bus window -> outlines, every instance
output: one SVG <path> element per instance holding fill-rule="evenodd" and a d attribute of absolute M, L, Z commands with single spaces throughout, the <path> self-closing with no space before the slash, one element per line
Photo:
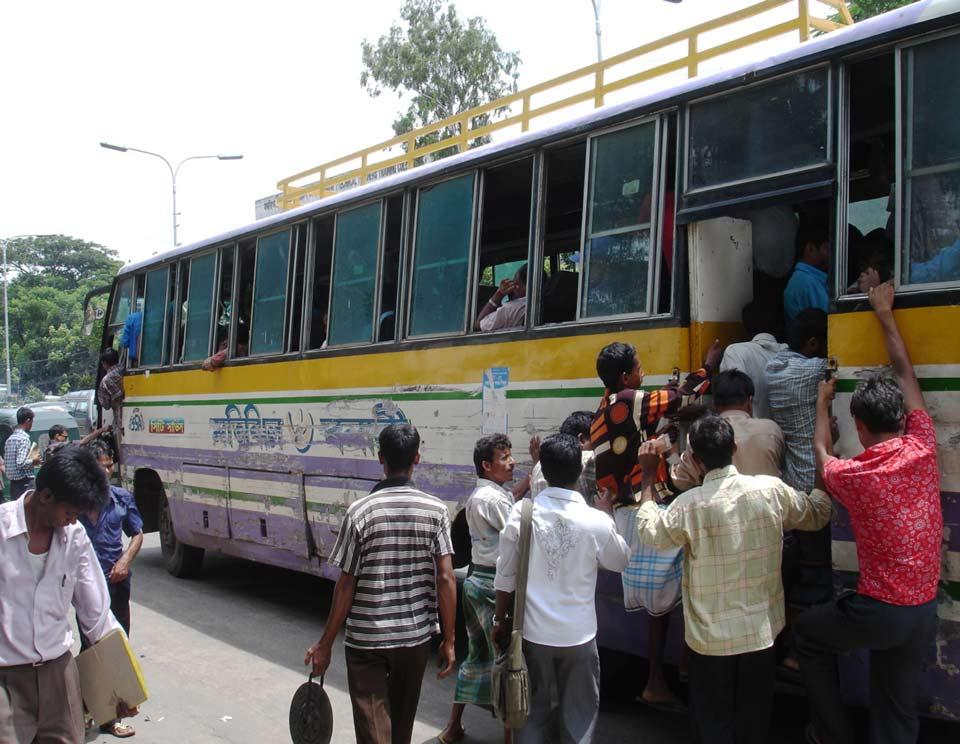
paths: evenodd
<path fill-rule="evenodd" d="M 258 239 L 253 294 L 253 310 L 250 340 L 250 354 L 259 354 L 283 351 L 285 310 L 291 233 L 289 229 Z"/>
<path fill-rule="evenodd" d="M 246 240 L 239 243 L 239 255 L 238 264 L 239 278 L 237 296 L 236 336 L 234 342 L 233 357 L 246 357 L 249 353 L 250 325 L 253 303 L 253 289 L 256 254 L 256 240 Z"/>
<path fill-rule="evenodd" d="M 134 282 L 134 276 L 125 277 L 119 284 L 115 294 L 113 304 L 110 322 L 110 326 L 118 326 L 124 323 L 131 309 L 131 298 Z"/>
<path fill-rule="evenodd" d="M 846 269 L 840 273 L 846 293 L 866 292 L 869 286 L 891 279 L 893 273 L 894 246 L 892 241 L 894 225 L 893 203 L 891 191 L 895 177 L 895 130 L 894 56 L 890 53 L 848 65 L 849 134 Z M 836 237 L 841 241 L 845 238 L 842 233 Z"/>
<path fill-rule="evenodd" d="M 598 317 L 647 311 L 651 246 L 651 208 L 657 123 L 651 122 L 596 137 L 591 142 L 590 192 L 585 243 L 585 276 L 581 317 Z"/>
<path fill-rule="evenodd" d="M 287 347 L 288 351 L 295 352 L 300 350 L 303 313 L 304 279 L 305 273 L 307 234 L 307 224 L 303 223 L 294 227 L 295 233 L 295 254 L 294 269 L 291 273 L 291 285 L 288 291 L 292 299 L 288 325 L 289 329 Z"/>
<path fill-rule="evenodd" d="M 798 169 L 824 164 L 828 161 L 828 113 L 829 71 L 824 67 L 787 76 L 693 103 L 689 106 L 687 176 L 686 188 L 691 191 L 774 175 Z"/>
<path fill-rule="evenodd" d="M 334 227 L 335 220 L 332 215 L 314 220 L 314 261 L 310 318 L 310 338 L 309 349 L 325 348 L 327 339 L 327 317 L 330 293 L 330 280 L 332 264 Z"/>
<path fill-rule="evenodd" d="M 473 212 L 474 174 L 470 173 L 423 188 L 419 191 L 416 223 L 409 332 L 411 336 L 462 331 L 464 327 Z"/>
<path fill-rule="evenodd" d="M 236 249 L 236 245 L 230 245 L 221 250 L 219 285 L 217 300 L 214 341 L 214 353 L 225 350 L 228 344 L 232 312 L 233 272 Z M 246 345 L 244 341 L 244 353 L 246 353 Z"/>
<path fill-rule="evenodd" d="M 165 266 L 147 272 L 144 311 L 144 318 L 140 362 L 142 366 L 158 366 L 163 363 L 164 331 L 166 313 L 169 266 Z"/>
<path fill-rule="evenodd" d="M 672 306 L 672 297 L 674 254 L 676 235 L 675 213 L 676 201 L 677 141 L 677 115 L 671 115 L 665 120 L 666 142 L 666 154 L 662 176 L 663 186 L 663 198 L 660 222 L 658 226 L 660 245 L 660 264 L 658 273 L 657 297 L 655 312 L 662 314 L 670 313 Z"/>
<path fill-rule="evenodd" d="M 395 340 L 397 327 L 397 308 L 403 228 L 403 210 L 404 200 L 400 194 L 388 198 L 386 204 L 386 221 L 380 292 L 379 313 L 377 328 L 377 341 L 382 342 Z"/>
<path fill-rule="evenodd" d="M 189 270 L 184 272 L 184 277 L 188 277 L 186 295 L 187 299 L 183 306 L 181 325 L 184 334 L 182 361 L 202 361 L 208 356 L 209 352 L 215 282 L 216 253 L 212 252 L 190 259 Z"/>
<path fill-rule="evenodd" d="M 489 169 L 484 173 L 483 183 L 480 238 L 474 330 L 498 330 L 513 327 L 523 327 L 526 322 L 526 300 L 528 281 L 520 282 L 511 290 L 503 304 L 491 302 L 500 284 L 504 279 L 513 280 L 521 268 L 526 266 L 528 257 L 531 205 L 533 159 L 527 158 L 516 162 Z"/>
<path fill-rule="evenodd" d="M 177 306 L 178 296 L 177 292 L 178 264 L 171 264 L 168 277 L 165 313 L 166 321 L 166 345 L 163 355 L 163 364 L 172 364 L 175 359 L 174 351 L 175 343 L 179 343 L 179 335 L 176 320 L 178 311 Z"/>
<path fill-rule="evenodd" d="M 382 205 L 380 201 L 338 213 L 337 217 L 332 280 L 332 297 L 330 305 L 328 345 L 349 344 L 372 340 L 376 274 Z"/>
<path fill-rule="evenodd" d="M 925 285 L 960 281 L 960 132 L 957 127 L 957 118 L 960 114 L 960 98 L 956 94 L 956 64 L 960 50 L 960 35 L 953 35 L 906 49 L 903 53 L 901 96 L 902 118 L 905 123 L 902 169 L 904 180 L 901 206 L 903 218 L 901 280 L 905 285 Z"/>
<path fill-rule="evenodd" d="M 545 175 L 544 182 L 545 204 L 543 219 L 544 224 L 543 249 L 544 260 L 539 322 L 546 324 L 573 321 L 576 316 L 579 276 L 586 148 L 585 141 L 571 146 L 547 151 L 544 158 Z"/>

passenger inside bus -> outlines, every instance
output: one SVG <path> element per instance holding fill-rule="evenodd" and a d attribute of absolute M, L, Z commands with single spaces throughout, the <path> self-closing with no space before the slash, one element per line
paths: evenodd
<path fill-rule="evenodd" d="M 527 272 L 527 265 L 523 264 L 512 278 L 503 279 L 492 296 L 481 308 L 477 316 L 474 330 L 491 331 L 519 327 L 523 327 L 526 322 L 527 299 L 526 294 Z"/>
<path fill-rule="evenodd" d="M 239 250 L 239 273 L 238 294 L 241 300 L 238 304 L 236 325 L 237 331 L 237 343 L 241 337 L 249 338 L 253 299 L 254 270 L 256 255 L 256 244 L 254 240 L 240 242 Z M 248 348 L 241 349 L 238 342 L 234 348 L 232 358 L 247 356 Z"/>
<path fill-rule="evenodd" d="M 830 234 L 829 225 L 825 215 L 809 212 L 801 216 L 796 240 L 797 252 L 797 262 L 784 293 L 784 311 L 788 328 L 794 323 L 801 312 L 808 308 L 815 308 L 827 313 L 829 305 L 829 294 L 827 284 L 829 265 L 831 258 Z"/>

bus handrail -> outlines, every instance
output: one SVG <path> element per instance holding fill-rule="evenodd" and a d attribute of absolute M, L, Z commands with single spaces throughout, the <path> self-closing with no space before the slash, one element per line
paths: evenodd
<path fill-rule="evenodd" d="M 519 124 L 522 132 L 529 131 L 532 120 L 592 100 L 595 108 L 602 106 L 607 94 L 637 85 L 686 68 L 688 79 L 697 76 L 700 63 L 797 30 L 800 42 L 807 41 L 812 31 L 824 33 L 852 24 L 853 20 L 843 0 L 762 0 L 757 3 L 542 82 L 493 101 L 296 173 L 278 181 L 278 206 L 285 211 L 376 179 L 391 169 L 410 170 L 435 152 L 454 148 L 461 153 L 470 143 L 507 127 Z M 702 45 L 700 36 L 789 5 L 796 5 L 796 16 L 709 47 Z M 608 73 L 616 67 L 686 41 L 686 55 L 610 80 Z M 594 79 L 590 88 L 535 107 L 531 99 L 590 76 Z M 839 22 L 810 16 L 811 2 L 836 9 Z M 441 135 L 438 141 L 420 141 L 432 135 Z M 507 117 L 491 120 L 491 116 L 507 111 Z M 512 107 L 519 102 L 520 112 L 513 111 Z"/>

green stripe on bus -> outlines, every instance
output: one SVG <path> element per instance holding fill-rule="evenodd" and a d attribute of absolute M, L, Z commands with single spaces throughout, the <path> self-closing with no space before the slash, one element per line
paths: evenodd
<path fill-rule="evenodd" d="M 919 382 L 921 390 L 929 392 L 949 392 L 960 391 L 960 378 L 950 377 L 936 377 L 934 378 L 919 378 Z M 859 380 L 855 378 L 839 379 L 837 383 L 837 392 L 852 393 L 854 390 Z"/>
<path fill-rule="evenodd" d="M 287 497 L 271 495 L 267 496 L 236 491 L 229 491 L 199 486 L 185 485 L 184 490 L 191 494 L 201 495 L 250 503 L 262 503 L 266 498 L 272 505 L 284 507 L 298 506 L 300 502 L 300 496 L 291 496 Z M 320 502 L 307 501 L 307 511 L 328 515 L 345 513 L 347 507 L 345 505 Z"/>

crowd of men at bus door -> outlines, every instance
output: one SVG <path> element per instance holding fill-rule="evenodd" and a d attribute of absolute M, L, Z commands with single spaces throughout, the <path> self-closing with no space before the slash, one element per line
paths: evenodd
<path fill-rule="evenodd" d="M 892 312 L 894 288 L 885 283 L 867 289 L 886 342 L 893 374 L 870 373 L 857 385 L 849 407 L 864 452 L 849 460 L 833 456 L 837 422 L 830 412 L 836 383 L 827 375 L 825 314 L 809 307 L 796 314 L 786 347 L 763 335 L 721 350 L 715 342 L 700 369 L 660 390 L 642 390 L 644 372 L 634 346 L 612 343 L 598 354 L 597 371 L 607 390 L 596 412 L 573 412 L 554 435 L 530 441 L 534 471 L 516 479 L 511 441 L 501 433 L 476 442 L 473 458 L 478 481 L 464 509 L 473 563 L 462 593 L 469 652 L 458 668 L 451 716 L 437 740 L 443 744 L 463 738 L 465 706 L 491 707 L 491 671 L 510 636 L 518 574 L 521 508 L 526 496 L 534 501 L 522 639 L 530 686 L 530 710 L 524 726 L 503 731 L 506 742 L 543 742 L 558 727 L 562 741 L 591 742 L 597 720 L 600 684 L 595 596 L 598 569 L 622 572 L 626 599 L 631 573 L 681 585 L 689 670 L 689 715 L 698 742 L 765 743 L 769 731 L 777 662 L 798 660 L 812 706 L 808 742 L 854 742 L 841 702 L 836 655 L 855 649 L 871 650 L 870 741 L 903 743 L 917 740 L 916 689 L 920 668 L 933 643 L 942 523 L 934 429 Z M 348 508 L 330 562 L 341 571 L 323 636 L 304 657 L 317 675 L 327 671 L 337 633 L 346 625 L 345 658 L 357 740 L 362 744 L 409 743 L 432 638 L 442 632 L 439 678 L 454 673 L 456 590 L 450 520 L 444 503 L 414 486 L 420 439 L 415 426 L 398 423 L 382 430 L 378 454 L 386 478 Z M 861 563 L 858 591 L 833 598 L 832 589 L 795 617 L 787 633 L 782 567 L 791 532 L 817 536 L 830 521 L 833 499 L 848 509 Z M 682 706 L 661 675 L 666 613 L 651 617 L 650 676 L 640 700 L 660 708 Z M 654 568 L 658 551 L 680 558 L 675 578 Z M 647 599 L 674 607 L 661 585 Z M 809 593 L 821 589 L 817 575 L 798 584 Z M 677 420 L 688 431 L 685 441 L 676 434 Z M 710 389 L 711 408 L 700 399 Z"/>
<path fill-rule="evenodd" d="M 75 609 L 82 650 L 116 630 L 130 633 L 130 567 L 143 542 L 143 523 L 131 492 L 109 483 L 115 466 L 112 449 L 102 437 L 106 429 L 94 429 L 84 440 L 69 442 L 67 429 L 57 424 L 49 429 L 49 444 L 41 455 L 30 439 L 35 413 L 25 406 L 17 411 L 18 424 L 4 449 L 11 484 L 11 499 L 0 505 L 0 741 L 21 744 L 48 742 L 80 744 L 91 721 L 84 715 L 76 663 L 72 654 L 74 638 L 68 615 L 71 605 Z M 134 729 L 119 719 L 138 713 L 120 701 L 115 721 L 98 721 L 101 731 L 123 739 L 135 735 Z"/>

